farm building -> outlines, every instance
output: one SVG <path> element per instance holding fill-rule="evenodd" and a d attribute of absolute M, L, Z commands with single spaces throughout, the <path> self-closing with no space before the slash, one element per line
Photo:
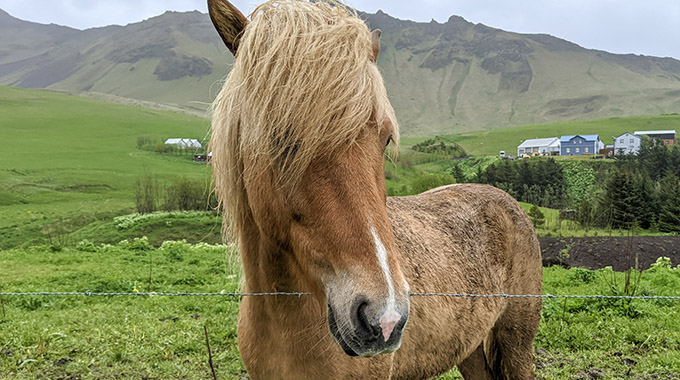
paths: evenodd
<path fill-rule="evenodd" d="M 531 155 L 534 153 L 554 155 L 559 154 L 560 150 L 560 141 L 556 136 L 551 138 L 531 139 L 526 140 L 519 145 L 517 149 L 517 156 L 520 157 L 524 154 Z"/>
<path fill-rule="evenodd" d="M 608 156 L 609 157 L 613 156 L 614 154 L 614 145 L 606 145 L 604 149 L 600 149 L 600 150 L 599 154 Z"/>
<path fill-rule="evenodd" d="M 171 138 L 166 140 L 164 144 L 167 145 L 174 145 L 178 148 L 184 149 L 189 148 L 201 148 L 202 144 L 196 139 L 180 138 Z"/>
<path fill-rule="evenodd" d="M 604 149 L 604 145 L 600 140 L 598 135 L 570 135 L 568 136 L 562 136 L 560 139 L 561 150 L 559 155 L 565 155 L 567 156 L 572 155 L 595 154 L 599 153 L 600 149 Z"/>
<path fill-rule="evenodd" d="M 641 136 L 627 132 L 617 137 L 613 137 L 614 141 L 614 155 L 636 154 L 639 152 L 641 141 Z"/>
<path fill-rule="evenodd" d="M 649 136 L 649 137 L 663 141 L 664 145 L 674 145 L 675 141 L 675 137 L 676 131 L 674 130 L 659 130 L 657 131 L 635 131 L 635 135 L 644 136 Z"/>

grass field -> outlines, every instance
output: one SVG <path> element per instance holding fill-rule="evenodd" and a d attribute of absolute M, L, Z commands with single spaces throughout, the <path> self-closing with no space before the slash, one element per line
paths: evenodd
<path fill-rule="evenodd" d="M 230 298 L 190 297 L 92 297 L 4 296 L 0 320 L 0 379 L 172 379 L 211 379 L 203 327 L 207 326 L 218 379 L 242 379 L 246 374 L 236 346 L 236 331 L 238 300 Z M 550 299 L 544 301 L 542 324 L 535 343 L 537 374 L 544 379 L 590 379 L 599 374 L 602 379 L 677 379 L 680 375 L 680 307 L 673 301 L 634 301 L 628 304 L 619 301 Z M 1 292 L 70 291 L 115 292 L 156 291 L 179 292 L 228 292 L 237 290 L 238 271 L 225 254 L 231 247 L 168 242 L 158 249 L 152 248 L 145 239 L 112 245 L 97 245 L 82 241 L 77 248 L 54 252 L 42 246 L 0 252 L 0 267 L 4 269 L 0 284 Z M 594 271 L 553 267 L 544 269 L 544 294 L 622 294 L 624 275 L 607 269 Z M 643 273 L 636 295 L 676 295 L 680 285 L 680 269 L 661 265 Z M 438 379 L 462 379 L 454 370 Z"/>
<path fill-rule="evenodd" d="M 163 155 L 136 149 L 137 137 L 148 137 L 158 140 L 176 137 L 205 138 L 209 129 L 209 121 L 186 115 L 111 104 L 71 95 L 51 92 L 0 87 L 0 134 L 3 144 L 0 154 L 0 248 L 34 242 L 34 238 L 43 236 L 43 230 L 56 223 L 63 225 L 84 225 L 95 220 L 107 220 L 116 215 L 131 213 L 134 207 L 134 185 L 137 178 L 144 174 L 154 175 L 161 181 L 169 181 L 180 176 L 209 180 L 210 171 L 205 164 L 194 163 L 188 155 Z"/>
<path fill-rule="evenodd" d="M 164 155 L 136 149 L 138 136 L 159 140 L 171 137 L 205 138 L 210 121 L 186 115 L 110 104 L 66 94 L 0 87 L 0 136 L 5 143 L 0 151 L 0 292 L 25 291 L 78 291 L 109 292 L 157 291 L 226 292 L 237 290 L 239 272 L 223 253 L 232 247 L 206 245 L 219 242 L 221 218 L 211 213 L 163 213 L 140 216 L 134 214 L 134 184 L 139 176 L 149 174 L 165 182 L 183 176 L 208 181 L 210 169 L 181 155 Z M 219 379 L 239 379 L 246 375 L 236 347 L 237 300 L 225 298 L 115 297 L 4 297 L 0 304 L 0 379 L 104 379 L 113 378 L 184 379 L 210 379 L 203 328 L 207 326 Z M 545 300 L 541 327 L 536 342 L 536 366 L 542 379 L 671 379 L 680 378 L 680 308 L 677 303 L 636 301 L 632 303 L 568 300 Z M 603 136 L 641 129 L 680 129 L 680 117 L 673 115 L 518 127 L 444 137 L 446 141 L 460 142 L 471 154 L 486 155 L 465 168 L 473 171 L 494 161 L 499 150 L 514 151 L 515 140 L 552 135 L 596 132 Z M 544 272 L 544 292 L 554 294 L 621 294 L 623 274 L 602 270 L 547 268 Z M 423 139 L 404 139 L 399 161 L 386 165 L 392 176 L 386 185 L 394 191 L 409 187 L 424 174 L 449 172 L 452 160 L 411 151 L 409 147 Z M 637 295 L 674 295 L 680 287 L 680 270 L 662 267 L 644 272 Z M 580 229 L 566 221 L 557 226 L 557 210 L 542 209 L 548 222 L 537 230 L 540 236 L 624 235 L 628 232 Z M 461 379 L 455 369 L 439 379 Z M 185 239 L 188 243 L 163 241 Z"/>

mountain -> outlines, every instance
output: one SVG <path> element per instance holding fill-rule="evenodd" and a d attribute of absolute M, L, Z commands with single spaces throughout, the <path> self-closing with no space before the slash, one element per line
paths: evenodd
<path fill-rule="evenodd" d="M 646 115 L 680 112 L 680 60 L 633 55 L 620 55 L 584 48 L 553 36 L 520 34 L 471 23 L 455 15 L 445 23 L 422 23 L 396 19 L 378 10 L 377 14 L 359 13 L 369 26 L 383 30 L 381 54 L 378 62 L 404 135 L 422 136 L 545 122 L 592 119 L 615 116 Z M 94 92 L 178 106 L 201 113 L 205 112 L 233 60 L 214 31 L 208 16 L 199 12 L 170 12 L 135 24 L 90 29 L 81 31 L 61 26 L 37 24 L 19 20 L 0 10 L 0 34 L 11 37 L 0 40 L 0 84 L 29 88 L 44 88 L 74 92 Z"/>
<path fill-rule="evenodd" d="M 91 92 L 109 94 L 129 98 L 182 106 L 204 114 L 214 96 L 219 89 L 219 82 L 225 76 L 228 66 L 233 60 L 214 30 L 208 16 L 199 12 L 178 13 L 167 12 L 160 16 L 125 26 L 111 26 L 80 31 L 52 25 L 47 26 L 13 19 L 6 14 L 0 14 L 0 34 L 13 37 L 0 39 L 0 84 L 28 88 L 43 88 L 73 92 Z M 23 37 L 29 32 L 37 37 Z"/>

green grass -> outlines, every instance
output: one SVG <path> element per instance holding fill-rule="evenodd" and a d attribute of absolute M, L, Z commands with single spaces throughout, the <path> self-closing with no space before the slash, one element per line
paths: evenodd
<path fill-rule="evenodd" d="M 232 298 L 186 297 L 89 297 L 30 297 L 16 298 L 4 297 L 5 316 L 0 315 L 0 379 L 66 378 L 77 375 L 84 379 L 133 378 L 173 379 L 210 378 L 203 327 L 207 325 L 217 371 L 222 378 L 239 378 L 244 371 L 236 346 L 236 325 L 238 301 Z M 166 291 L 231 292 L 237 290 L 237 271 L 227 261 L 224 246 L 190 245 L 183 243 L 166 243 L 162 249 L 153 249 L 143 240 L 100 248 L 88 253 L 88 244 L 82 245 L 83 250 L 49 251 L 46 247 L 0 252 L 0 267 L 4 268 L 0 285 L 3 291 L 19 290 L 82 291 L 103 292 Z M 154 280 L 149 287 L 150 268 Z"/>
<path fill-rule="evenodd" d="M 564 135 L 587 134 L 598 134 L 602 142 L 607 145 L 613 143 L 612 136 L 618 136 L 626 132 L 633 132 L 639 130 L 666 130 L 671 129 L 680 130 L 680 114 L 669 115 L 598 119 L 582 121 L 560 122 L 544 124 L 527 125 L 451 135 L 440 136 L 444 142 L 455 142 L 461 145 L 469 154 L 477 156 L 486 155 L 498 155 L 501 150 L 516 155 L 517 148 L 524 140 L 536 138 L 559 137 Z M 427 138 L 405 138 L 401 141 L 406 148 L 424 140 Z"/>
<path fill-rule="evenodd" d="M 111 216 L 130 213 L 134 208 L 134 185 L 137 178 L 145 173 L 155 175 L 161 182 L 168 182 L 179 176 L 208 180 L 211 170 L 204 164 L 193 163 L 189 155 L 163 155 L 136 149 L 137 137 L 145 136 L 158 140 L 174 137 L 206 138 L 209 128 L 209 121 L 187 115 L 105 103 L 76 96 L 52 92 L 0 87 L 0 134 L 3 144 L 0 154 L 0 249 L 33 242 L 36 237 L 42 236 L 45 229 L 56 222 L 78 228 L 96 220 L 108 220 Z"/>
<path fill-rule="evenodd" d="M 4 296 L 4 314 L 0 314 L 0 379 L 66 378 L 76 375 L 83 379 L 126 378 L 181 379 L 210 379 L 203 327 L 208 328 L 216 371 L 220 379 L 240 379 L 245 374 L 236 343 L 238 301 L 230 298 L 174 297 L 92 297 Z M 538 375 L 546 379 L 574 379 L 595 369 L 603 371 L 606 379 L 651 378 L 652 374 L 674 378 L 680 375 L 680 309 L 675 301 L 636 301 L 626 304 L 621 301 L 548 299 L 544 301 L 542 322 L 536 340 Z M 73 291 L 112 292 L 157 291 L 180 292 L 228 292 L 237 290 L 239 270 L 229 263 L 225 250 L 233 252 L 231 247 L 169 242 L 158 249 L 152 248 L 144 238 L 115 245 L 94 245 L 84 241 L 75 248 L 53 253 L 46 245 L 0 252 L 0 268 L 4 269 L 0 282 L 0 292 Z M 544 294 L 621 294 L 625 275 L 606 269 L 594 271 L 554 267 L 544 269 Z M 643 273 L 637 295 L 677 295 L 680 288 L 680 269 L 660 265 Z M 457 369 L 437 379 L 460 379 Z M 625 364 L 624 359 L 633 360 L 636 364 Z M 149 286 L 150 268 L 153 280 Z"/>

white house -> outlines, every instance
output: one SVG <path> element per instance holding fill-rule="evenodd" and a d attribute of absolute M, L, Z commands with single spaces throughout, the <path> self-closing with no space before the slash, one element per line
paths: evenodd
<path fill-rule="evenodd" d="M 520 157 L 524 154 L 531 155 L 536 152 L 540 154 L 546 154 L 548 155 L 559 154 L 560 150 L 560 139 L 556 137 L 551 138 L 531 139 L 526 140 L 518 146 L 517 151 L 517 156 Z"/>
<path fill-rule="evenodd" d="M 614 155 L 629 154 L 637 154 L 640 149 L 641 140 L 641 136 L 627 132 L 617 137 L 613 137 L 614 141 Z"/>
<path fill-rule="evenodd" d="M 174 145 L 178 148 L 184 149 L 189 148 L 201 148 L 202 146 L 200 142 L 196 139 L 180 138 L 170 138 L 165 141 L 166 146 L 167 145 Z"/>

